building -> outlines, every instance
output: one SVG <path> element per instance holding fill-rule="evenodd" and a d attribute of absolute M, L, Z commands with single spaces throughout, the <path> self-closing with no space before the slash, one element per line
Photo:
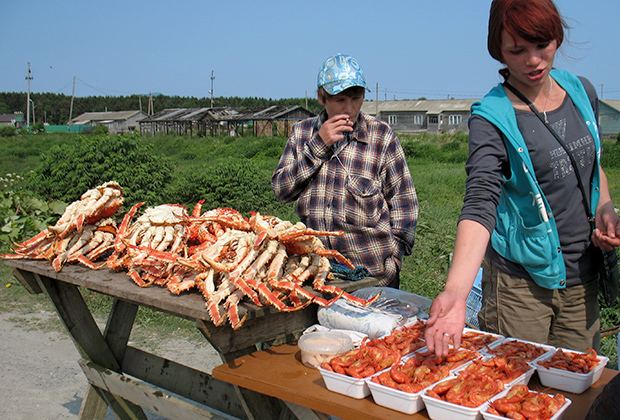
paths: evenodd
<path fill-rule="evenodd" d="M 620 100 L 599 100 L 599 119 L 600 133 L 602 137 L 616 138 L 620 132 Z"/>
<path fill-rule="evenodd" d="M 449 100 L 411 100 L 389 101 L 365 101 L 362 106 L 362 112 L 376 116 L 385 121 L 398 133 L 413 133 L 428 132 L 433 134 L 442 133 L 453 133 L 459 130 L 468 133 L 468 122 L 471 106 L 477 99 L 458 100 L 453 99 Z M 599 100 L 599 125 L 601 137 L 616 138 L 620 131 L 620 100 Z"/>
<path fill-rule="evenodd" d="M 259 137 L 264 136 L 290 136 L 293 124 L 301 120 L 316 115 L 300 106 L 272 106 L 262 109 L 256 109 L 244 107 L 184 108 L 166 109 L 139 121 L 140 129 L 140 134 L 171 133 L 178 135 L 190 135 L 215 136 L 219 135 L 240 136 L 247 134 Z"/>
<path fill-rule="evenodd" d="M 0 114 L 0 126 L 9 126 L 14 127 L 17 129 L 22 129 L 25 125 L 25 120 L 22 112 L 15 112 L 12 114 Z"/>
<path fill-rule="evenodd" d="M 103 125 L 107 126 L 110 134 L 116 134 L 127 133 L 136 131 L 139 127 L 138 121 L 147 117 L 148 115 L 142 111 L 134 110 L 128 111 L 96 112 L 88 112 L 74 118 L 70 121 L 69 125 L 91 125 L 89 126 Z"/>
<path fill-rule="evenodd" d="M 448 100 L 423 100 L 367 101 L 363 103 L 361 112 L 376 116 L 385 121 L 397 132 L 404 133 L 418 133 L 422 132 L 437 133 L 453 133 L 459 131 L 468 132 L 468 122 L 471 106 L 477 99 L 452 99 Z"/>

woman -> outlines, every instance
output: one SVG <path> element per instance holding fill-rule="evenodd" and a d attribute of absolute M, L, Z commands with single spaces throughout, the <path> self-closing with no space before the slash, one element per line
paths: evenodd
<path fill-rule="evenodd" d="M 506 67 L 499 71 L 506 80 L 473 105 L 470 121 L 470 153 L 466 167 L 468 176 L 463 208 L 459 220 L 452 264 L 444 290 L 433 302 L 425 336 L 430 350 L 445 356 L 451 341 L 459 347 L 466 311 L 466 300 L 483 259 L 483 304 L 478 316 L 481 329 L 507 336 L 578 350 L 600 347 L 597 269 L 593 261 L 595 248 L 612 249 L 620 244 L 620 222 L 610 198 L 605 175 L 600 166 L 600 141 L 596 124 L 597 102 L 595 90 L 590 82 L 564 71 L 552 69 L 556 52 L 563 40 L 565 24 L 552 0 L 493 0 L 490 10 L 488 44 L 489 53 Z M 559 134 L 578 166 L 574 168 L 564 148 L 545 124 L 546 122 Z M 589 221 L 586 209 L 595 215 L 595 228 Z M 531 101 L 533 108 L 540 112 L 543 122 L 524 101 Z M 585 194 L 579 189 L 578 176 L 582 178 Z"/>

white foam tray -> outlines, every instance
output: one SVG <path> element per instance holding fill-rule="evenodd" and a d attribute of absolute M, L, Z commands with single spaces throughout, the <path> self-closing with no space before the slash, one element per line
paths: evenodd
<path fill-rule="evenodd" d="M 605 366 L 607 365 L 609 358 L 604 356 L 598 355 L 599 364 L 591 371 L 587 373 L 578 373 L 556 368 L 547 368 L 536 363 L 536 368 L 540 381 L 543 386 L 549 387 L 577 394 L 583 393 L 599 379 Z M 543 361 L 550 359 L 556 352 L 551 352 L 538 360 Z M 563 352 L 581 353 L 574 350 L 566 349 L 562 349 Z"/>

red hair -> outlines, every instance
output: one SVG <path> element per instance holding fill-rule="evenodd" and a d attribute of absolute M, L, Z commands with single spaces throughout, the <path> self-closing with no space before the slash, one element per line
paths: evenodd
<path fill-rule="evenodd" d="M 503 62 L 501 49 L 502 39 L 502 33 L 505 29 L 511 37 L 519 37 L 529 42 L 538 43 L 550 42 L 556 40 L 558 49 L 564 40 L 564 30 L 567 26 L 552 0 L 493 0 L 490 11 L 487 44 L 490 55 L 498 61 Z"/>

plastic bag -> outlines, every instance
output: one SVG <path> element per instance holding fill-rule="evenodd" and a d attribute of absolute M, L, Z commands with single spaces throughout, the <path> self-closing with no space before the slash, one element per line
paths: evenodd
<path fill-rule="evenodd" d="M 350 294 L 367 300 L 380 293 L 379 298 L 374 302 L 366 306 L 355 305 L 344 299 L 340 299 L 328 307 L 319 309 L 317 315 L 320 324 L 329 328 L 341 329 L 357 331 L 366 334 L 372 339 L 391 333 L 394 329 L 407 323 L 416 318 L 426 319 L 428 316 L 424 311 L 430 307 L 431 299 L 419 295 L 388 287 L 371 287 L 358 290 Z"/>

